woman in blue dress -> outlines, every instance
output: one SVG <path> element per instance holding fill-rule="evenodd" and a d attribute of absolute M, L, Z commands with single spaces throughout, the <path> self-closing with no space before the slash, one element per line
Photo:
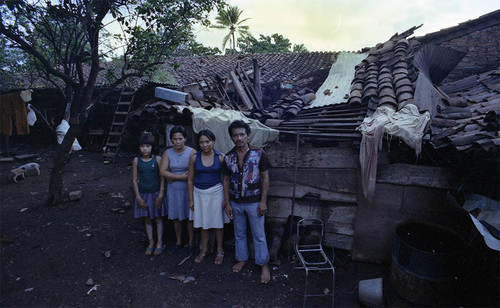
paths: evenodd
<path fill-rule="evenodd" d="M 173 144 L 172 148 L 166 150 L 163 154 L 161 162 L 161 174 L 167 181 L 167 195 L 168 219 L 173 220 L 174 229 L 176 237 L 176 243 L 172 250 L 175 254 L 182 246 L 182 221 L 187 220 L 187 227 L 189 238 L 189 242 L 190 252 L 192 252 L 193 238 L 193 230 L 192 213 L 189 208 L 189 203 L 187 187 L 188 171 L 190 157 L 196 151 L 192 148 L 185 145 L 187 134 L 185 129 L 181 126 L 175 126 L 170 131 L 169 137 Z"/>

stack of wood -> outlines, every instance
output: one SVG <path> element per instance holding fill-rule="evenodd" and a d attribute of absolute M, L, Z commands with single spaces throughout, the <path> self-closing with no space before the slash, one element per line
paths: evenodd
<path fill-rule="evenodd" d="M 253 62 L 254 65 L 253 70 L 247 71 L 243 70 L 239 61 L 235 69 L 230 71 L 229 78 L 226 79 L 218 78 L 218 82 L 217 89 L 222 97 L 232 103 L 236 110 L 249 111 L 256 109 L 263 109 L 262 98 L 262 92 L 260 80 L 260 68 L 255 58 Z M 228 90 L 231 86 L 237 95 L 238 100 L 234 101 L 229 98 Z M 252 79 L 249 75 L 253 73 Z"/>

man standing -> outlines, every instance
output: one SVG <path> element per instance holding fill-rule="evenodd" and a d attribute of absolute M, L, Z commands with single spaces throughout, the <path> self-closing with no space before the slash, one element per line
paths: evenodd
<path fill-rule="evenodd" d="M 240 120 L 233 121 L 228 129 L 231 138 L 236 146 L 226 154 L 222 168 L 224 193 L 225 197 L 224 206 L 227 214 L 234 224 L 235 242 L 235 257 L 238 262 L 233 267 L 233 272 L 240 272 L 248 261 L 249 254 L 247 243 L 247 224 L 246 215 L 248 216 L 255 249 L 255 263 L 262 267 L 261 276 L 261 282 L 265 284 L 269 282 L 271 277 L 268 265 L 269 255 L 265 234 L 264 223 L 267 210 L 267 196 L 269 188 L 269 181 L 268 170 L 270 166 L 270 162 L 266 154 L 262 149 L 250 147 L 248 141 L 251 131 L 249 125 Z"/>

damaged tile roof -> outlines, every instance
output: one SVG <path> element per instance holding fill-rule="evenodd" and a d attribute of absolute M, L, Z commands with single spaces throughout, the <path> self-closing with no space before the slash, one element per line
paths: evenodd
<path fill-rule="evenodd" d="M 457 150 L 461 151 L 470 149 L 474 147 L 480 147 L 487 151 L 500 148 L 500 70 L 494 70 L 481 74 L 475 75 L 453 82 L 445 84 L 440 87 L 448 96 L 444 98 L 446 105 L 445 107 L 440 107 L 440 111 L 431 122 L 432 136 L 430 139 L 431 144 L 436 148 L 440 148 L 448 146 L 454 146 Z"/>
<path fill-rule="evenodd" d="M 396 110 L 406 102 L 414 97 L 415 86 L 415 82 L 417 78 L 417 71 L 413 64 L 414 51 L 419 45 L 418 41 L 406 39 L 419 27 L 414 27 L 402 33 L 394 35 L 391 39 L 382 44 L 378 44 L 361 63 L 356 66 L 354 78 L 351 83 L 350 95 L 347 103 L 352 106 L 367 106 L 369 110 L 368 115 L 372 114 L 378 106 L 385 104 L 392 105 Z"/>
<path fill-rule="evenodd" d="M 363 106 L 354 107 L 350 106 L 346 103 L 338 104 L 301 110 L 295 117 L 284 117 L 284 119 L 268 118 L 264 123 L 265 125 L 276 129 L 283 133 L 293 133 L 300 131 L 301 136 L 306 138 L 310 142 L 333 141 L 360 141 L 361 135 L 356 129 L 362 122 L 366 115 L 367 108 Z M 285 116 L 290 107 L 290 105 L 284 108 Z"/>
<path fill-rule="evenodd" d="M 261 79 L 262 83 L 266 83 L 274 81 L 292 81 L 303 75 L 316 71 L 325 69 L 329 69 L 336 58 L 338 52 L 311 52 L 307 53 L 286 53 L 264 54 L 231 55 L 217 56 L 191 57 L 176 57 L 171 59 L 170 63 L 176 63 L 177 69 L 169 68 L 171 74 L 173 74 L 179 85 L 186 85 L 198 82 L 205 81 L 211 89 L 216 81 L 217 76 L 224 78 L 228 76 L 230 71 L 234 69 L 236 61 L 240 61 L 242 68 L 247 71 L 253 69 L 252 59 L 256 59 L 261 68 Z"/>

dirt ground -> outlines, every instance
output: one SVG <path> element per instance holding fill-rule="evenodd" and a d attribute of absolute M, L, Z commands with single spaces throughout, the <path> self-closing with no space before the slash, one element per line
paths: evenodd
<path fill-rule="evenodd" d="M 263 286 L 259 280 L 260 268 L 251 261 L 239 274 L 232 273 L 231 268 L 235 261 L 231 229 L 225 230 L 225 258 L 222 265 L 215 266 L 211 254 L 202 264 L 196 264 L 193 256 L 179 266 L 180 262 L 188 256 L 188 249 L 182 249 L 176 254 L 166 252 L 159 256 L 144 256 L 144 250 L 147 244 L 143 221 L 133 218 L 131 175 L 132 154 L 122 153 L 115 163 L 103 164 L 100 154 L 83 150 L 72 154 L 65 171 L 65 189 L 69 192 L 82 190 L 82 198 L 77 201 L 67 201 L 62 208 L 48 207 L 46 203 L 49 177 L 56 151 L 56 147 L 34 148 L 24 146 L 11 149 L 11 155 L 36 154 L 31 160 L 0 163 L 1 184 L 0 229 L 1 247 L 1 292 L 0 307 L 36 307 L 98 306 L 103 307 L 142 306 L 205 307 L 299 307 L 303 305 L 304 272 L 295 268 L 295 260 L 282 256 L 282 265 L 272 265 L 272 282 Z M 357 287 L 359 280 L 381 277 L 388 282 L 388 266 L 352 262 L 347 251 L 336 251 L 335 265 L 336 269 L 335 307 L 359 307 Z M 16 183 L 9 181 L 9 169 L 33 160 L 41 165 L 41 175 L 28 177 Z M 322 292 L 331 290 L 331 278 L 325 274 L 315 274 L 310 285 Z M 329 306 L 331 302 L 328 296 L 308 299 L 308 306 Z M 171 247 L 174 243 L 173 228 L 170 223 L 165 223 L 166 243 Z M 405 306 L 404 302 L 394 296 L 390 301 L 393 306 Z M 88 283 L 91 278 L 94 284 Z"/>

